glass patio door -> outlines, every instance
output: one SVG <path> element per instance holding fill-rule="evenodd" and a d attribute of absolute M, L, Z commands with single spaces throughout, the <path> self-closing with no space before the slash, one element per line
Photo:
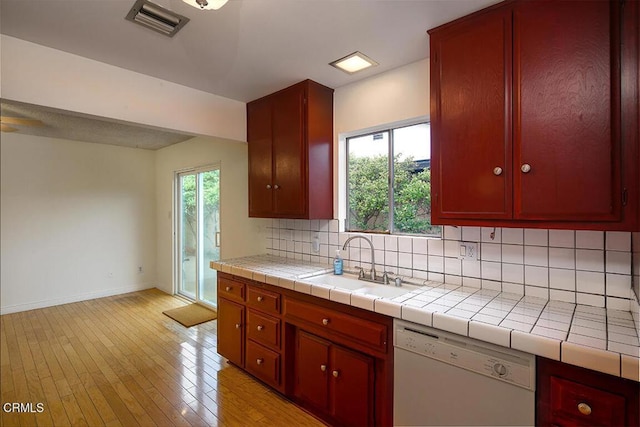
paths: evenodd
<path fill-rule="evenodd" d="M 177 183 L 178 208 L 177 259 L 177 285 L 178 293 L 189 299 L 215 306 L 217 293 L 216 282 L 217 278 L 216 271 L 209 268 L 209 261 L 220 259 L 220 196 L 220 176 L 218 166 L 210 168 L 179 173 Z"/>

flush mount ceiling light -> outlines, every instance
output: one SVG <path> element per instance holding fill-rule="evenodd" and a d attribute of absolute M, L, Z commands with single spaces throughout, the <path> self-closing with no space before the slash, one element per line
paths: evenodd
<path fill-rule="evenodd" d="M 218 10 L 227 3 L 227 0 L 182 0 L 183 2 L 188 4 L 196 8 L 203 10 Z"/>
<path fill-rule="evenodd" d="M 379 65 L 378 63 L 360 52 L 356 51 L 342 58 L 337 60 L 330 63 L 330 65 L 335 67 L 349 74 L 352 74 L 370 67 Z"/>
<path fill-rule="evenodd" d="M 132 8 L 127 15 L 126 19 L 160 33 L 172 37 L 189 21 L 189 18 L 185 17 L 154 3 L 147 0 L 137 0 Z"/>

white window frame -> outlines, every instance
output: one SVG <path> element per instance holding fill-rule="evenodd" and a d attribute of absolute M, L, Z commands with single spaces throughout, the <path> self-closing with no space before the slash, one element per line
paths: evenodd
<path fill-rule="evenodd" d="M 401 128 L 424 123 L 430 123 L 430 117 L 427 115 L 370 127 L 338 134 L 338 213 L 340 220 L 340 231 L 346 231 L 348 209 L 347 160 L 348 156 L 347 149 L 347 138 L 355 137 L 387 131 L 390 132 L 390 140 L 392 139 L 391 132 L 395 129 Z M 394 230 L 393 224 L 390 223 L 390 235 L 405 235 L 429 237 L 441 237 L 440 235 L 432 234 L 415 234 L 399 233 Z M 372 231 L 368 230 L 361 232 L 369 233 Z M 390 220 L 393 221 L 393 215 L 390 215 Z M 390 173 L 394 172 L 391 168 Z"/>

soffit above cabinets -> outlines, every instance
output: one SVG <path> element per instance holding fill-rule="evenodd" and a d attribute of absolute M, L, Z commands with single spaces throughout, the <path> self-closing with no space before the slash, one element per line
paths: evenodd
<path fill-rule="evenodd" d="M 0 103 L 1 116 L 6 117 L 34 120 L 33 124 L 11 124 L 12 133 L 105 144 L 144 149 L 155 150 L 191 139 L 193 135 L 182 134 L 145 126 L 138 124 L 112 120 L 88 115 L 2 99 Z"/>

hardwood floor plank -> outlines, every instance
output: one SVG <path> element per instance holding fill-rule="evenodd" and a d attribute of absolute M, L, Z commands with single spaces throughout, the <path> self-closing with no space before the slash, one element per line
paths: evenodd
<path fill-rule="evenodd" d="M 286 426 L 315 427 L 323 424 L 250 376 L 227 363 L 216 351 L 217 321 L 186 328 L 164 315 L 161 311 L 186 305 L 184 301 L 155 289 L 0 316 L 0 382 L 2 401 L 31 402 L 43 401 L 44 413 L 0 413 L 0 426 L 112 426 L 116 427 L 151 426 L 190 426 L 259 427 Z"/>

